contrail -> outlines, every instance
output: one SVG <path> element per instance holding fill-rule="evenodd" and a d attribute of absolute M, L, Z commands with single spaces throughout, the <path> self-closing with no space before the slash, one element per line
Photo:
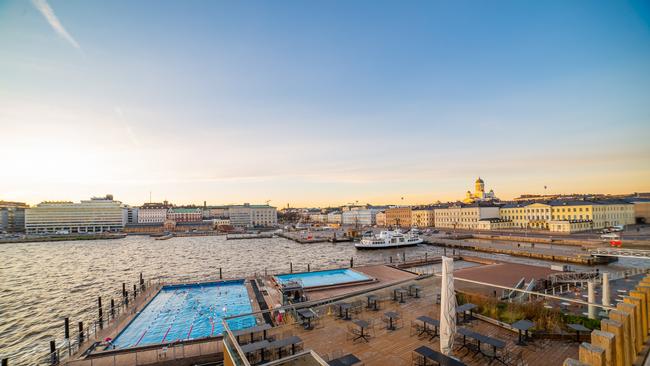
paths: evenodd
<path fill-rule="evenodd" d="M 46 0 L 32 0 L 32 2 L 36 8 L 45 18 L 56 33 L 76 48 L 81 50 L 81 48 L 77 41 L 71 36 L 63 26 Z"/>

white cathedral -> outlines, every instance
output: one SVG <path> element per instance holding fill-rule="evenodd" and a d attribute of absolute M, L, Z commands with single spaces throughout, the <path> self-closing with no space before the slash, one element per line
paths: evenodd
<path fill-rule="evenodd" d="M 475 183 L 475 192 L 467 191 L 466 194 L 466 198 L 462 201 L 465 203 L 471 203 L 483 201 L 491 201 L 497 199 L 493 190 L 486 193 L 485 190 L 485 185 L 483 180 L 479 177 Z"/>

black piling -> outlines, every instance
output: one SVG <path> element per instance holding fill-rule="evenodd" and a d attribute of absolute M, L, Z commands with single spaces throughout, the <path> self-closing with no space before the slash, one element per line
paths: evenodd
<path fill-rule="evenodd" d="M 129 300 L 128 291 L 125 291 L 124 296 L 124 300 L 125 306 L 127 306 L 128 308 Z"/>
<path fill-rule="evenodd" d="M 83 343 L 84 339 L 84 335 L 83 322 L 81 321 L 79 322 L 78 323 L 78 334 L 79 344 Z"/>
<path fill-rule="evenodd" d="M 307 272 L 310 272 L 310 265 L 308 262 L 307 267 Z"/>
<path fill-rule="evenodd" d="M 4 366 L 8 366 L 8 359 L 4 358 L 3 360 L 2 358 L 2 362 L 1 365 Z"/>
<path fill-rule="evenodd" d="M 140 286 L 141 290 L 144 290 L 145 287 L 144 282 L 143 275 L 141 271 L 140 276 Z"/>
<path fill-rule="evenodd" d="M 133 296 L 134 300 L 136 299 L 137 295 L 137 287 L 134 283 L 133 288 Z"/>
<path fill-rule="evenodd" d="M 66 317 L 64 320 L 64 338 L 67 340 L 69 340 L 70 336 L 69 327 L 69 318 Z"/>
<path fill-rule="evenodd" d="M 222 273 L 222 269 L 220 266 L 219 271 L 219 279 L 223 279 Z"/>
<path fill-rule="evenodd" d="M 114 300 L 115 299 L 111 298 L 110 303 L 110 312 L 111 318 L 115 319 L 115 305 Z"/>
<path fill-rule="evenodd" d="M 290 273 L 293 273 L 293 266 L 291 261 L 290 264 Z"/>
<path fill-rule="evenodd" d="M 350 259 L 350 268 L 353 268 L 354 265 L 354 261 L 352 256 Z"/>
<path fill-rule="evenodd" d="M 122 286 L 122 290 L 123 298 L 126 298 L 127 294 L 126 296 L 126 283 L 123 283 Z"/>
<path fill-rule="evenodd" d="M 55 365 L 58 364 L 58 356 L 56 352 L 56 347 L 55 342 L 56 341 L 52 340 L 50 342 L 50 359 L 51 365 Z"/>
<path fill-rule="evenodd" d="M 103 313 L 101 297 L 100 295 L 98 298 L 98 312 L 99 318 L 98 316 L 100 330 L 101 329 L 103 328 Z"/>

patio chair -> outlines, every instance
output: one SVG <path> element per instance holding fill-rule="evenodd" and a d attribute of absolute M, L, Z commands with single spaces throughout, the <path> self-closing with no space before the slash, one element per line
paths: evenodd
<path fill-rule="evenodd" d="M 359 300 L 357 301 L 352 302 L 350 310 L 350 313 L 356 314 L 360 314 L 362 311 L 365 303 L 364 302 L 364 301 Z"/>
<path fill-rule="evenodd" d="M 510 366 L 524 366 L 528 364 L 524 361 L 523 354 L 523 350 L 521 349 L 518 350 L 510 348 L 506 348 L 502 356 L 504 363 Z"/>
<path fill-rule="evenodd" d="M 409 337 L 410 336 L 417 335 L 421 333 L 422 332 L 424 328 L 421 322 L 416 320 L 411 320 L 410 325 Z"/>
<path fill-rule="evenodd" d="M 358 328 L 356 328 L 356 326 L 352 324 L 347 324 L 346 333 L 346 340 L 352 340 L 356 338 L 359 334 L 360 332 Z"/>

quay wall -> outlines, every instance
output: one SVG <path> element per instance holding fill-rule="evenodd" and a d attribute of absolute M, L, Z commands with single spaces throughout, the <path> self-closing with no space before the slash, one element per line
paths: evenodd
<path fill-rule="evenodd" d="M 424 241 L 427 244 L 460 249 L 497 254 L 504 254 L 513 256 L 524 257 L 542 260 L 587 265 L 605 264 L 616 260 L 612 257 L 594 257 L 589 255 L 585 255 L 581 253 L 571 253 L 572 255 L 551 254 L 524 250 L 498 248 L 476 245 L 462 241 L 438 238 L 429 238 Z"/>

